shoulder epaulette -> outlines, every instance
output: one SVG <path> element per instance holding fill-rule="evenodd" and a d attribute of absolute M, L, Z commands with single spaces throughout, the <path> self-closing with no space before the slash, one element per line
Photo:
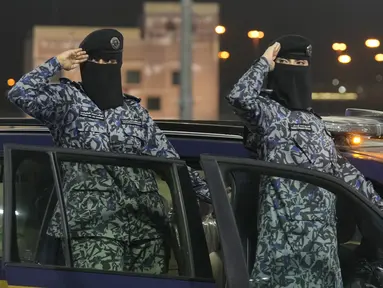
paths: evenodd
<path fill-rule="evenodd" d="M 60 80 L 59 81 L 64 84 L 70 84 L 77 83 L 67 78 L 63 77 L 62 77 L 58 79 Z"/>
<path fill-rule="evenodd" d="M 307 111 L 315 115 L 317 118 L 322 119 L 322 117 L 316 113 L 315 112 L 310 106 L 308 109 L 307 107 Z"/>
<path fill-rule="evenodd" d="M 263 95 L 267 95 L 270 96 L 273 92 L 273 90 L 271 89 L 261 89 L 260 93 Z"/>
<path fill-rule="evenodd" d="M 140 103 L 141 101 L 141 99 L 132 95 L 126 94 L 124 94 L 124 98 L 127 100 L 129 100 L 133 101 L 137 103 Z"/>

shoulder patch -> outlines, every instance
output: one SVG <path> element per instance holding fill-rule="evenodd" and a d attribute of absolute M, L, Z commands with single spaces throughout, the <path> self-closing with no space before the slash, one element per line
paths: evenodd
<path fill-rule="evenodd" d="M 125 100 L 129 100 L 134 102 L 139 103 L 141 102 L 141 99 L 137 97 L 127 94 L 124 94 L 124 96 Z"/>
<path fill-rule="evenodd" d="M 301 131 L 312 132 L 312 128 L 311 124 L 307 123 L 290 123 L 289 125 L 290 131 Z"/>

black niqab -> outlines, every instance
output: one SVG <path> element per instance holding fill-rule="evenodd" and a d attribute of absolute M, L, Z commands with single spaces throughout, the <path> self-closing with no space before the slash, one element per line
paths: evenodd
<path fill-rule="evenodd" d="M 86 51 L 89 56 L 89 60 L 81 64 L 80 68 L 82 80 L 82 85 L 88 97 L 98 106 L 100 110 L 105 110 L 118 107 L 123 105 L 123 96 L 121 76 L 123 37 L 117 30 L 111 29 L 101 29 L 93 32 L 86 37 L 80 45 L 80 48 Z M 105 61 L 116 60 L 118 64 L 100 64 L 90 61 L 91 60 L 100 60 L 101 59 Z"/>
<path fill-rule="evenodd" d="M 270 72 L 268 76 L 267 88 L 274 90 L 270 97 L 288 108 L 293 110 L 310 108 L 312 104 L 312 95 L 310 66 L 295 66 L 276 63 L 274 71 Z"/>
<path fill-rule="evenodd" d="M 281 45 L 281 49 L 277 56 L 285 59 L 308 60 L 310 66 L 301 66 L 276 63 L 273 71 L 268 74 L 266 88 L 274 90 L 270 97 L 291 110 L 305 110 L 311 107 L 312 103 L 312 88 L 310 63 L 311 57 L 311 45 L 308 39 L 297 35 L 287 35 L 276 40 L 272 43 L 279 42 Z"/>

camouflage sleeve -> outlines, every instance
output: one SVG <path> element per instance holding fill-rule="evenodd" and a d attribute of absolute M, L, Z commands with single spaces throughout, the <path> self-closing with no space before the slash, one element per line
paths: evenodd
<path fill-rule="evenodd" d="M 375 205 L 381 210 L 383 211 L 383 203 L 382 199 L 379 195 L 375 190 L 372 183 L 366 179 L 362 173 L 342 156 L 338 155 L 338 163 L 335 173 L 337 178 L 343 179 L 345 182 L 354 188 L 359 192 L 363 194 L 369 201 Z"/>
<path fill-rule="evenodd" d="M 161 131 L 157 125 L 147 113 L 148 120 L 146 122 L 148 133 L 148 141 L 145 146 L 143 150 L 143 154 L 151 156 L 161 157 L 173 159 L 181 159 L 173 146 L 168 140 L 164 133 Z M 202 201 L 206 202 L 211 203 L 211 198 L 209 190 L 206 181 L 202 179 L 199 173 L 195 170 L 189 167 L 188 168 L 190 177 L 192 182 L 193 188 L 196 193 L 198 198 Z"/>
<path fill-rule="evenodd" d="M 62 93 L 63 87 L 60 85 L 48 83 L 50 78 L 62 68 L 56 57 L 53 57 L 44 63 L 22 77 L 8 93 L 8 99 L 27 114 L 41 121 L 45 124 L 57 122 L 62 115 L 64 115 L 65 111 L 63 111 L 62 96 L 66 93 Z"/>
<path fill-rule="evenodd" d="M 259 95 L 261 90 L 265 76 L 269 72 L 270 66 L 266 58 L 262 57 L 253 64 L 250 68 L 239 80 L 235 85 L 230 94 L 226 96 L 226 99 L 233 108 L 236 115 L 251 125 L 259 126 L 265 129 L 269 124 L 266 122 L 271 121 L 272 117 L 267 117 L 273 109 L 270 107 L 276 104 L 272 100 Z"/>

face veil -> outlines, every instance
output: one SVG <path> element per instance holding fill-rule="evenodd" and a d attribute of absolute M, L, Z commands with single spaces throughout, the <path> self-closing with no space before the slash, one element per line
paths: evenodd
<path fill-rule="evenodd" d="M 295 35 L 287 35 L 275 40 L 272 44 L 278 41 L 281 45 L 281 49 L 279 52 L 277 57 L 288 59 L 303 60 L 308 60 L 308 66 L 298 65 L 290 65 L 278 63 L 275 63 L 275 69 L 271 72 L 269 72 L 267 79 L 267 88 L 273 90 L 273 94 L 269 97 L 288 108 L 294 110 L 304 110 L 310 108 L 312 104 L 312 89 L 311 68 L 310 66 L 312 49 L 309 40 L 301 36 Z"/>
<path fill-rule="evenodd" d="M 83 88 L 90 99 L 102 110 L 106 110 L 111 108 L 115 108 L 123 104 L 123 93 L 121 83 L 121 64 L 99 64 L 91 62 L 84 62 L 80 68 Z"/>
<path fill-rule="evenodd" d="M 111 29 L 101 29 L 93 32 L 86 37 L 80 45 L 80 48 L 86 51 L 89 56 L 89 61 L 81 64 L 80 69 L 82 81 L 82 85 L 87 95 L 101 110 L 105 110 L 118 107 L 123 105 L 123 94 L 121 82 L 122 50 L 123 46 L 123 37 L 117 30 Z M 101 59 L 107 62 L 113 60 L 113 64 L 103 64 L 95 63 Z"/>
<path fill-rule="evenodd" d="M 274 71 L 270 72 L 268 76 L 267 88 L 274 90 L 271 97 L 275 100 L 290 109 L 308 109 L 312 103 L 312 94 L 311 71 L 310 66 L 296 66 L 276 63 Z"/>

